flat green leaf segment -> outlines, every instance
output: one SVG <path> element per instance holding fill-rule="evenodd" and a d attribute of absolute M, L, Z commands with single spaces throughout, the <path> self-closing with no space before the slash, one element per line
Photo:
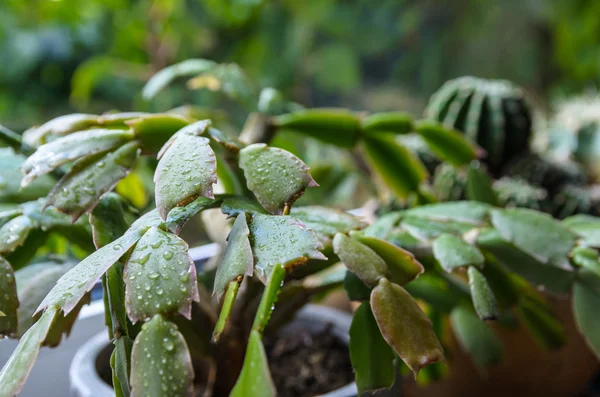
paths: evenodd
<path fill-rule="evenodd" d="M 376 285 L 381 278 L 386 276 L 388 272 L 387 267 L 385 262 L 377 253 L 367 246 L 358 241 L 343 234 L 339 233 L 335 235 L 333 242 L 333 248 L 335 253 L 348 268 L 352 272 L 358 276 L 364 283 L 370 286 Z"/>
<path fill-rule="evenodd" d="M 19 302 L 14 272 L 11 266 L 4 258 L 0 257 L 0 312 L 4 313 L 0 318 L 0 336 L 13 336 L 17 331 L 18 325 L 17 310 L 19 306 Z"/>
<path fill-rule="evenodd" d="M 373 313 L 384 339 L 415 374 L 422 368 L 430 364 L 444 360 L 443 350 L 433 330 L 431 320 L 422 312 L 417 303 L 403 288 L 390 282 L 386 279 L 381 279 L 371 294 L 370 302 Z"/>
<path fill-rule="evenodd" d="M 460 202 L 452 202 L 426 205 L 410 209 L 403 212 L 404 216 L 413 216 L 438 221 L 453 221 L 469 223 L 475 225 L 481 225 L 486 221 L 489 216 L 489 211 L 492 207 L 486 204 L 474 201 L 464 201 Z"/>
<path fill-rule="evenodd" d="M 453 331 L 462 349 L 469 354 L 474 362 L 481 370 L 491 366 L 499 364 L 502 360 L 503 356 L 503 347 L 501 341 L 487 324 L 479 319 L 477 315 L 471 310 L 465 307 L 459 306 L 451 312 L 450 319 Z"/>
<path fill-rule="evenodd" d="M 18 336 L 22 336 L 35 322 L 38 318 L 34 314 L 39 305 L 61 277 L 72 267 L 72 264 L 54 264 L 50 262 L 44 262 L 24 267 L 15 272 L 16 285 L 20 304 L 17 312 L 18 318 Z"/>
<path fill-rule="evenodd" d="M 175 207 L 169 212 L 166 221 L 166 226 L 173 234 L 178 234 L 186 223 L 195 215 L 203 210 L 216 207 L 221 201 L 200 196 L 190 203 L 182 207 Z"/>
<path fill-rule="evenodd" d="M 145 99 L 152 99 L 159 92 L 174 80 L 179 77 L 196 75 L 213 69 L 217 65 L 214 61 L 202 59 L 190 59 L 179 63 L 175 64 L 163 69 L 154 75 L 144 86 L 142 94 Z"/>
<path fill-rule="evenodd" d="M 586 247 L 576 247 L 571 251 L 572 261 L 578 266 L 582 267 L 600 277 L 600 257 L 599 253 L 595 249 Z"/>
<path fill-rule="evenodd" d="M 133 135 L 130 131 L 120 130 L 93 129 L 75 133 L 55 140 L 42 146 L 23 163 L 22 170 L 26 175 L 21 182 L 21 186 L 26 186 L 38 177 L 50 172 L 64 164 L 81 158 L 87 156 L 114 149 L 133 139 Z"/>
<path fill-rule="evenodd" d="M 416 124 L 415 131 L 424 139 L 428 146 L 439 158 L 457 166 L 463 165 L 475 159 L 477 155 L 475 146 L 468 141 L 465 136 L 454 130 L 446 128 L 438 123 L 430 121 L 421 121 Z"/>
<path fill-rule="evenodd" d="M 75 163 L 71 169 L 55 186 L 47 197 L 47 205 L 52 205 L 62 212 L 69 214 L 75 219 L 85 212 L 89 212 L 97 203 L 103 194 L 113 189 L 116 184 L 129 173 L 139 154 L 138 144 L 134 142 L 129 142 L 113 152 L 95 157 L 82 159 Z"/>
<path fill-rule="evenodd" d="M 480 249 L 492 254 L 504 265 L 512 271 L 522 276 L 534 285 L 542 285 L 547 290 L 558 295 L 564 295 L 568 293 L 573 279 L 575 275 L 571 270 L 548 265 L 528 254 L 518 247 L 502 238 L 497 230 L 492 229 L 482 231 L 477 240 L 477 245 Z"/>
<path fill-rule="evenodd" d="M 144 154 L 154 154 L 158 152 L 158 158 L 160 158 L 165 142 L 172 142 L 176 133 L 182 129 L 193 123 L 193 119 L 175 114 L 163 113 L 165 114 L 146 114 L 126 122 L 137 139 L 140 143 Z"/>
<path fill-rule="evenodd" d="M 588 346 L 597 357 L 600 357 L 600 316 L 598 316 L 598 309 L 600 306 L 600 295 L 594 290 L 581 282 L 575 282 L 573 288 L 573 310 L 578 330 L 583 336 Z"/>
<path fill-rule="evenodd" d="M 318 186 L 308 171 L 308 167 L 297 157 L 291 153 L 279 148 L 270 147 L 262 143 L 250 145 L 240 151 L 239 156 L 239 166 L 244 172 L 248 187 L 254 194 L 261 205 L 269 212 L 273 214 L 282 214 L 286 206 L 290 207 L 303 193 L 306 188 Z"/>
<path fill-rule="evenodd" d="M 324 142 L 331 143 L 343 147 L 352 148 L 357 144 L 360 134 L 360 121 L 358 117 L 347 110 L 337 109 L 308 109 L 278 116 L 274 120 L 275 126 L 279 129 L 290 130 L 319 139 Z"/>
<path fill-rule="evenodd" d="M 276 265 L 282 265 L 287 270 L 303 264 L 309 259 L 325 260 L 327 258 L 319 251 L 323 248 L 316 235 L 313 231 L 306 228 L 294 218 L 289 216 L 276 216 L 255 214 L 249 224 L 250 234 L 250 241 L 255 261 L 255 273 L 265 284 Z"/>
<path fill-rule="evenodd" d="M 435 258 L 446 271 L 450 272 L 459 267 L 467 266 L 471 265 L 476 266 L 481 266 L 484 262 L 484 258 L 480 251 L 474 246 L 469 244 L 459 237 L 451 234 L 442 234 L 434 240 L 432 247 Z"/>
<path fill-rule="evenodd" d="M 250 396 L 273 397 L 277 395 L 270 373 L 267 359 L 259 331 L 253 330 L 250 335 L 243 367 L 240 375 L 229 397 L 246 397 Z"/>
<path fill-rule="evenodd" d="M 263 208 L 254 200 L 246 197 L 240 196 L 230 197 L 224 198 L 221 207 L 221 211 L 228 216 L 228 218 L 236 217 L 238 215 L 242 213 L 253 214 L 259 213 L 260 214 L 267 214 L 267 211 Z"/>
<path fill-rule="evenodd" d="M 191 302 L 199 300 L 194 263 L 188 254 L 188 247 L 185 241 L 174 235 L 152 226 L 140 239 L 133 250 L 126 265 L 124 274 L 126 307 L 128 316 L 133 323 L 158 314 L 166 315 L 178 312 L 189 319 L 191 315 Z"/>
<path fill-rule="evenodd" d="M 36 227 L 29 217 L 22 215 L 12 219 L 0 227 L 0 254 L 8 253 L 13 251 L 24 243 L 29 233 Z"/>
<path fill-rule="evenodd" d="M 378 326 L 368 302 L 363 302 L 354 314 L 349 333 L 350 339 L 349 344 L 351 361 L 353 366 L 359 395 L 366 391 L 374 391 L 382 389 L 389 389 L 393 384 L 395 377 L 394 355 L 392 350 L 381 335 Z"/>
<path fill-rule="evenodd" d="M 561 222 L 581 237 L 582 242 L 586 245 L 598 248 L 600 248 L 600 219 L 587 215 L 576 215 L 565 219 Z"/>
<path fill-rule="evenodd" d="M 61 308 L 66 315 L 73 309 L 84 295 L 89 292 L 104 273 L 140 239 L 141 235 L 138 231 L 131 231 L 113 242 L 94 252 L 70 270 L 58 281 L 56 285 L 44 299 L 36 311 L 39 311 L 51 306 L 55 305 Z"/>
<path fill-rule="evenodd" d="M 542 262 L 561 265 L 566 261 L 566 257 L 575 244 L 576 235 L 558 221 L 547 215 L 532 210 L 516 209 L 493 210 L 491 218 L 492 224 L 499 232 L 503 238 Z"/>
<path fill-rule="evenodd" d="M 194 372 L 188 347 L 182 335 L 174 324 L 159 315 L 155 315 L 151 320 L 142 326 L 142 330 L 136 338 L 132 349 L 131 386 L 131 397 L 192 397 L 194 392 L 193 384 Z"/>
<path fill-rule="evenodd" d="M 544 349 L 557 349 L 564 345 L 566 340 L 566 333 L 562 322 L 542 300 L 540 303 L 539 299 L 533 299 L 529 297 L 522 297 L 518 306 L 518 312 L 519 318 L 531 335 L 534 340 Z"/>
<path fill-rule="evenodd" d="M 390 133 L 404 135 L 413 131 L 413 118 L 409 113 L 401 112 L 384 112 L 371 115 L 362 120 L 362 128 L 365 134 L 369 135 L 370 134 Z"/>
<path fill-rule="evenodd" d="M 385 261 L 387 267 L 388 279 L 393 282 L 400 285 L 406 284 L 424 273 L 424 267 L 415 257 L 412 253 L 386 241 L 378 238 L 364 235 L 361 233 L 353 233 L 351 236 L 374 251 L 380 257 Z"/>
<path fill-rule="evenodd" d="M 0 175 L 2 179 L 0 193 L 0 202 L 20 202 L 32 200 L 45 196 L 52 188 L 55 182 L 50 176 L 41 177 L 24 188 L 20 188 L 20 183 L 23 176 L 21 169 L 22 164 L 27 159 L 23 155 L 15 153 L 12 148 L 0 148 Z"/>
<path fill-rule="evenodd" d="M 276 265 L 271 274 L 264 291 L 257 311 L 253 325 L 253 330 L 257 330 L 262 333 L 267 325 L 273 311 L 280 290 L 283 284 L 286 272 L 282 265 Z"/>
<path fill-rule="evenodd" d="M 336 233 L 347 233 L 352 230 L 356 230 L 361 229 L 364 225 L 361 221 L 352 215 L 346 212 L 315 205 L 313 206 L 305 206 L 292 208 L 290 215 L 301 221 L 307 227 L 314 230 L 323 244 L 326 245 L 330 243 Z"/>
<path fill-rule="evenodd" d="M 468 276 L 470 289 L 474 307 L 477 314 L 482 320 L 491 320 L 499 317 L 499 312 L 497 300 L 492 290 L 483 274 L 474 266 L 469 266 L 468 271 Z"/>
<path fill-rule="evenodd" d="M 492 181 L 490 177 L 477 160 L 471 163 L 468 171 L 467 186 L 467 195 L 468 199 L 488 204 L 494 206 L 498 204 L 498 197 L 492 186 Z"/>
<path fill-rule="evenodd" d="M 213 295 L 220 296 L 225 290 L 228 284 L 232 281 L 240 279 L 243 275 L 251 276 L 254 269 L 254 260 L 249 238 L 250 232 L 246 219 L 246 215 L 242 213 L 237 216 L 227 240 L 227 246 L 224 254 L 218 266 L 214 281 Z"/>
<path fill-rule="evenodd" d="M 170 210 L 177 206 L 185 205 L 199 196 L 213 198 L 213 186 L 216 182 L 216 158 L 207 138 L 197 136 L 204 132 L 209 125 L 208 121 L 201 121 L 188 126 L 177 132 L 172 141 L 167 142 L 163 148 L 164 152 L 159 154 L 160 160 L 154 176 L 156 201 L 158 211 L 162 219 L 165 220 Z"/>
<path fill-rule="evenodd" d="M 403 146 L 396 142 L 394 137 L 383 136 L 381 137 L 370 137 L 363 140 L 366 157 L 370 165 L 392 191 L 396 196 L 404 198 L 410 193 L 417 191 L 419 187 L 426 179 L 428 175 L 427 171 L 424 166 L 415 156 L 415 155 Z"/>
<path fill-rule="evenodd" d="M 0 384 L 2 387 L 0 390 L 0 397 L 13 397 L 20 393 L 31 370 L 34 364 L 40 349 L 45 340 L 58 312 L 57 307 L 51 307 L 41 316 L 40 320 L 25 333 L 13 353 L 0 372 Z"/>

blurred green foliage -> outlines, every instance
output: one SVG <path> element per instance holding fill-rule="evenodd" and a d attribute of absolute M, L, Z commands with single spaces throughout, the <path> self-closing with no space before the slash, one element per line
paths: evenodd
<path fill-rule="evenodd" d="M 100 112 L 112 109 L 162 110 L 188 102 L 214 107 L 216 99 L 205 90 L 187 91 L 184 85 L 174 85 L 149 103 L 142 100 L 140 92 L 144 82 L 157 71 L 173 63 L 192 57 L 238 63 L 256 85 L 277 87 L 289 98 L 308 106 L 339 105 L 375 111 L 398 109 L 420 112 L 428 96 L 449 78 L 469 74 L 485 77 L 510 79 L 541 96 L 578 91 L 600 81 L 600 36 L 599 3 L 591 0 L 505 0 L 501 2 L 412 0 L 8 0 L 2 0 L 0 8 L 0 122 L 18 130 L 70 111 Z"/>

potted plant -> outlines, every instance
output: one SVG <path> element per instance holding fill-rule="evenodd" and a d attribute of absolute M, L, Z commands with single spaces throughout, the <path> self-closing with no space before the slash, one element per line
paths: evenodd
<path fill-rule="evenodd" d="M 51 172 L 60 177 L 45 199 L 20 204 L 3 214 L 2 236 L 3 270 L 2 333 L 16 337 L 19 300 L 13 267 L 8 259 L 39 232 L 69 226 L 91 232 L 96 250 L 61 276 L 33 313 L 35 322 L 21 336 L 21 341 L 0 375 L 3 395 L 15 395 L 21 389 L 41 346 L 58 344 L 63 332 L 67 332 L 94 285 L 102 279 L 108 332 L 115 345 L 112 355 L 113 387 L 118 395 L 189 395 L 193 390 L 222 395 L 275 394 L 275 389 L 268 370 L 262 336 L 273 335 L 269 341 L 277 345 L 277 329 L 291 320 L 295 312 L 315 294 L 322 294 L 342 284 L 347 271 L 335 263 L 345 255 L 350 266 L 355 266 L 363 245 L 348 233 L 365 225 L 349 214 L 322 207 L 291 207 L 307 187 L 317 186 L 304 163 L 291 153 L 262 143 L 248 144 L 215 129 L 208 120 L 197 121 L 173 114 L 120 113 L 99 116 L 78 114 L 61 117 L 27 133 L 41 144 L 20 167 L 25 172 L 22 187 Z M 415 370 L 444 356 L 429 322 L 413 299 L 399 286 L 422 273 L 422 267 L 408 252 L 376 238 L 368 238 L 375 246 L 378 269 L 365 271 L 366 282 L 376 289 L 374 307 L 382 311 L 377 321 L 393 326 L 395 320 L 384 315 L 399 304 L 412 313 L 414 325 L 405 330 L 418 333 L 422 346 L 395 347 Z M 198 276 L 187 252 L 187 245 L 178 235 L 185 222 L 198 212 L 216 207 L 234 220 L 219 266 Z M 130 171 L 141 154 L 157 154 L 158 161 L 154 175 L 156 208 L 141 216 L 121 196 L 108 192 Z M 347 123 L 345 140 L 378 142 L 378 120 L 344 112 L 314 111 L 293 115 L 302 132 L 329 125 L 332 118 Z M 455 133 L 428 124 L 418 129 L 458 142 L 472 153 L 472 148 Z M 406 129 L 407 119 L 394 114 L 383 122 Z M 230 193 L 214 196 L 213 189 L 218 174 Z M 417 348 L 429 357 L 426 361 L 413 359 Z M 23 148 L 17 137 L 5 136 L 5 140 Z M 375 318 L 363 309 L 365 321 L 372 325 Z M 320 393 L 328 391 L 315 389 L 304 393 Z M 389 344 L 400 336 L 390 334 Z M 222 156 L 218 161 L 215 153 L 220 148 Z M 89 222 L 80 216 L 89 212 Z M 69 170 L 60 166 L 73 162 Z M 327 388 L 336 385 L 326 379 Z M 376 276 L 383 271 L 388 277 Z M 389 303 L 386 294 L 393 294 Z"/>
<path fill-rule="evenodd" d="M 600 220 L 589 217 L 571 217 L 561 222 L 534 210 L 498 208 L 487 175 L 474 166 L 471 179 L 472 201 L 436 204 L 424 184 L 428 174 L 422 164 L 394 136 L 416 131 L 441 158 L 458 165 L 467 164 L 477 157 L 477 150 L 459 134 L 431 122 L 414 123 L 408 115 L 397 113 L 366 115 L 343 110 L 310 109 L 254 120 L 244 141 L 228 135 L 204 121 L 170 113 L 152 114 L 65 115 L 29 132 L 41 144 L 22 165 L 25 185 L 52 172 L 63 174 L 43 201 L 21 204 L 3 215 L 4 224 L 0 230 L 4 297 L 0 322 L 4 335 L 14 334 L 19 298 L 12 265 L 6 258 L 25 245 L 35 231 L 63 226 L 65 215 L 85 230 L 91 230 L 96 250 L 68 271 L 56 283 L 35 311 L 36 322 L 23 334 L 19 345 L 0 373 L 1 397 L 18 394 L 42 345 L 55 345 L 69 326 L 94 285 L 102 280 L 107 328 L 115 349 L 110 354 L 112 384 L 117 395 L 269 395 L 294 393 L 289 371 L 275 379 L 267 362 L 294 344 L 281 331 L 299 309 L 313 298 L 343 285 L 352 301 L 359 303 L 349 328 L 349 355 L 359 393 L 391 388 L 404 371 L 411 371 L 422 380 L 439 378 L 444 357 L 445 325 L 450 320 L 459 343 L 482 371 L 500 360 L 503 348 L 489 322 L 512 325 L 522 322 L 544 346 L 557 347 L 565 340 L 561 326 L 537 285 L 560 296 L 572 295 L 576 322 L 592 350 L 598 351 L 596 307 L 600 260 L 595 247 Z M 305 189 L 316 185 L 305 164 L 291 152 L 259 142 L 287 129 L 347 148 L 361 147 L 373 174 L 398 196 L 407 198 L 414 208 L 385 214 L 368 227 L 350 214 L 318 206 L 292 206 Z M 187 244 L 178 235 L 185 223 L 197 213 L 217 208 L 234 221 L 218 265 L 199 274 L 189 259 Z M 122 196 L 109 193 L 135 164 L 141 154 L 158 158 L 154 175 L 156 208 L 140 216 Z M 213 186 L 218 180 L 225 193 L 214 195 Z M 302 390 L 309 395 L 333 390 Z M 18 147 L 18 138 L 4 137 Z M 310 349 L 303 345 L 294 355 Z M 89 222 L 80 216 L 89 212 Z M 60 167 L 74 161 L 70 169 Z"/>

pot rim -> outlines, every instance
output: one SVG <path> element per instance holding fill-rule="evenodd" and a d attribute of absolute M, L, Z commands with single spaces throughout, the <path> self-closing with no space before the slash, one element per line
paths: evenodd
<path fill-rule="evenodd" d="M 107 333 L 103 331 L 93 337 L 78 350 L 70 365 L 69 374 L 71 385 L 71 392 L 73 396 L 82 397 L 114 397 L 114 390 L 100 378 L 96 369 L 96 359 L 99 353 L 110 343 Z M 306 304 L 296 315 L 295 320 L 302 323 L 317 324 L 332 324 L 332 331 L 335 336 L 346 345 L 349 343 L 349 330 L 352 318 L 350 314 L 329 307 L 313 304 Z M 353 397 L 357 395 L 357 388 L 355 382 L 316 397 Z M 102 302 L 98 302 L 98 306 L 102 307 Z M 97 315 L 101 312 L 96 309 Z"/>

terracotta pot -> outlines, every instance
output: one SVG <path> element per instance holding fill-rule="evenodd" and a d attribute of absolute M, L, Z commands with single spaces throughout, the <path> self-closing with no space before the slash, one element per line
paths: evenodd
<path fill-rule="evenodd" d="M 469 356 L 463 352 L 452 337 L 447 342 L 447 357 L 450 357 L 451 363 L 448 376 L 444 379 L 424 387 L 416 385 L 413 379 L 406 379 L 403 396 L 412 397 L 455 397 L 484 396 L 488 397 L 551 396 L 574 397 L 585 391 L 591 381 L 600 369 L 600 364 L 587 347 L 582 337 L 575 328 L 570 301 L 553 301 L 555 312 L 565 325 L 567 337 L 567 344 L 557 351 L 545 351 L 537 345 L 523 328 L 510 329 L 495 327 L 505 344 L 505 359 L 502 365 L 489 369 L 487 378 L 482 377 L 474 366 Z"/>

